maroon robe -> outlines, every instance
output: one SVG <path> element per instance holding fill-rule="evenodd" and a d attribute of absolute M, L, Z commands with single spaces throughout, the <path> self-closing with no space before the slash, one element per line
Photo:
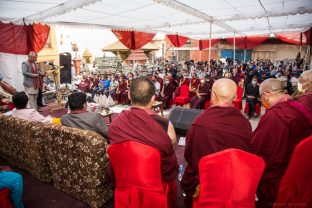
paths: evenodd
<path fill-rule="evenodd" d="M 196 96 L 196 91 L 198 87 L 198 86 L 200 83 L 199 79 L 195 79 L 197 78 L 193 79 L 192 77 L 191 82 L 191 86 L 189 87 L 191 87 L 190 91 L 189 96 L 190 99 L 195 96 Z M 192 89 L 195 89 L 195 92 L 191 92 Z"/>
<path fill-rule="evenodd" d="M 306 107 L 311 113 L 312 111 L 312 92 L 307 92 L 305 93 L 299 97 L 296 101 L 300 103 Z"/>
<path fill-rule="evenodd" d="M 179 86 L 184 85 L 190 86 L 189 85 L 190 83 L 190 79 L 186 78 L 182 79 L 184 80 L 180 80 L 181 85 Z M 181 82 L 182 82 L 182 83 L 181 84 Z"/>
<path fill-rule="evenodd" d="M 166 84 L 162 87 L 164 87 L 163 92 L 164 95 L 163 96 L 162 100 L 163 104 L 163 108 L 166 109 L 168 109 L 170 107 L 170 103 L 172 99 L 174 90 L 174 86 L 170 83 L 168 84 L 166 86 Z"/>
<path fill-rule="evenodd" d="M 201 96 L 201 98 L 197 97 L 199 96 L 194 96 L 190 101 L 190 106 L 191 108 L 200 109 L 204 109 L 204 105 L 207 100 L 210 100 L 211 95 L 211 91 L 214 81 L 212 80 L 208 81 L 207 83 L 207 81 L 203 84 L 199 84 L 198 89 L 198 93 L 207 93 L 207 95 Z"/>
<path fill-rule="evenodd" d="M 161 154 L 161 169 L 162 177 L 163 181 L 169 181 L 174 179 L 177 175 L 178 165 L 177 160 L 170 137 L 159 122 L 157 122 L 159 116 L 155 112 L 151 111 L 147 111 L 137 108 L 132 107 L 130 110 L 126 110 L 121 113 L 116 119 L 114 119 L 109 128 L 109 132 L 110 144 L 115 144 L 124 142 L 129 141 L 134 141 L 149 145 L 159 150 Z"/>
<path fill-rule="evenodd" d="M 118 103 L 123 104 L 126 102 L 125 97 L 125 93 L 128 88 L 127 87 L 127 82 L 125 81 L 121 82 L 123 83 L 119 83 L 119 87 L 118 85 L 116 93 L 116 98 L 118 102 Z M 117 95 L 117 92 L 121 92 L 119 93 Z"/>
<path fill-rule="evenodd" d="M 252 143 L 252 152 L 257 155 L 262 156 L 266 164 L 266 165 L 263 175 L 258 187 L 257 194 L 259 200 L 257 203 L 257 207 L 270 208 L 275 201 L 278 191 L 279 184 L 295 147 L 298 143 L 312 134 L 312 115 L 300 104 L 291 100 L 281 101 L 267 110 L 264 116 L 262 116 L 256 129 L 253 133 Z M 299 105 L 298 109 L 292 106 L 292 105 Z M 303 108 L 300 111 L 300 106 Z"/>
<path fill-rule="evenodd" d="M 186 200 L 187 207 L 191 207 L 192 197 L 196 188 L 199 183 L 198 169 L 199 161 L 204 156 L 229 148 L 234 148 L 249 152 L 250 150 L 250 144 L 252 136 L 252 129 L 249 122 L 240 112 L 240 111 L 231 107 L 220 107 L 216 106 L 209 109 L 200 114 L 192 124 L 186 138 L 186 144 L 184 156 L 188 164 L 185 170 L 181 184 L 183 189 L 187 195 Z"/>
<path fill-rule="evenodd" d="M 160 85 L 160 93 L 162 91 L 163 85 L 163 79 L 160 77 L 156 76 L 156 80 Z"/>
<path fill-rule="evenodd" d="M 90 86 L 90 82 L 88 78 L 84 78 L 79 84 L 78 89 L 83 92 L 87 92 L 89 90 Z"/>

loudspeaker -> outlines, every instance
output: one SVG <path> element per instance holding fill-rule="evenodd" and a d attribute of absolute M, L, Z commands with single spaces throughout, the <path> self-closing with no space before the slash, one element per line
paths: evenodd
<path fill-rule="evenodd" d="M 71 54 L 67 52 L 59 54 L 60 67 L 61 66 L 65 67 L 61 69 L 60 70 L 60 82 L 61 84 L 66 83 L 71 83 L 71 60 Z"/>
<path fill-rule="evenodd" d="M 195 109 L 191 109 L 179 107 L 176 107 L 172 109 L 169 115 L 169 119 L 175 128 L 177 130 L 188 131 L 192 124 L 192 123 L 197 116 L 203 112 L 203 110 Z"/>

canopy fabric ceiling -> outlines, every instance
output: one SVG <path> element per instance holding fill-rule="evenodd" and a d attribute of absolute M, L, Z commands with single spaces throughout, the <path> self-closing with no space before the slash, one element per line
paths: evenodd
<path fill-rule="evenodd" d="M 99 0 L 56 0 L 52 1 L 48 0 L 0 0 L 0 20 L 5 21 L 11 21 L 21 24 L 23 23 L 22 18 L 27 23 L 38 22 L 50 24 L 63 24 L 102 27 L 113 29 L 143 31 L 156 33 L 161 32 L 168 34 L 177 34 L 194 39 L 208 39 L 210 36 L 210 22 L 212 22 L 211 38 L 224 38 L 236 36 L 237 37 L 241 36 L 260 35 L 285 32 L 304 32 L 312 26 L 312 0 L 306 0 L 198 0 Z"/>

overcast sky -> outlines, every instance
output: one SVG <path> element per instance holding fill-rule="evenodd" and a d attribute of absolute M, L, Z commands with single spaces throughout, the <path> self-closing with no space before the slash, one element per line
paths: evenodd
<path fill-rule="evenodd" d="M 68 52 L 72 53 L 71 46 L 71 42 L 77 43 L 79 48 L 78 54 L 82 57 L 83 52 L 87 47 L 91 51 L 92 55 L 98 57 L 102 57 L 103 55 L 102 48 L 118 40 L 113 33 L 109 29 L 89 28 L 77 28 L 60 26 L 56 26 L 56 32 L 58 45 L 60 54 L 62 52 Z M 164 34 L 157 34 L 155 38 L 164 38 Z M 64 42 L 63 46 L 60 46 L 61 35 L 63 35 L 63 42 Z M 105 55 L 112 55 L 110 52 Z"/>

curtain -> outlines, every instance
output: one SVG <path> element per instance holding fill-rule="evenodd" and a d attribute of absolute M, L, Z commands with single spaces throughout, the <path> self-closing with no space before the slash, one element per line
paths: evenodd
<path fill-rule="evenodd" d="M 307 41 L 307 39 L 304 34 L 303 36 L 302 33 L 298 32 L 294 32 L 292 33 L 281 33 L 275 34 L 276 37 L 281 40 L 288 43 L 299 45 L 305 44 Z"/>
<path fill-rule="evenodd" d="M 205 40 L 199 40 L 199 50 L 203 50 L 204 49 L 209 48 L 209 39 Z M 220 39 L 211 39 L 211 46 L 215 45 L 219 40 Z"/>
<path fill-rule="evenodd" d="M 50 27 L 47 25 L 36 24 L 28 25 L 15 25 L 11 23 L 7 24 L 0 22 L 0 52 L 8 53 L 13 54 L 27 55 L 31 51 L 39 52 L 45 45 L 49 35 Z"/>
<path fill-rule="evenodd" d="M 139 32 L 133 31 L 126 31 L 112 30 L 112 31 L 121 43 L 125 45 L 128 48 L 133 50 L 142 48 L 142 47 L 153 39 L 156 34 L 154 33 Z"/>
<path fill-rule="evenodd" d="M 304 34 L 306 38 L 306 43 L 311 46 L 312 46 L 312 26 L 310 29 L 304 32 Z"/>
<path fill-rule="evenodd" d="M 244 49 L 252 49 L 256 47 L 268 39 L 268 36 L 247 36 L 243 37 L 239 37 L 235 38 L 235 45 L 237 48 Z M 228 38 L 226 39 L 229 44 L 234 45 L 234 38 Z"/>
<path fill-rule="evenodd" d="M 39 52 L 45 45 L 49 35 L 50 29 L 48 25 L 35 24 L 29 25 L 15 25 L 11 23 L 2 23 L 0 20 L 0 72 L 3 76 L 4 80 L 19 91 L 24 91 L 23 82 L 23 77 L 21 68 L 22 62 L 27 60 L 27 56 L 31 50 L 32 51 Z"/>
<path fill-rule="evenodd" d="M 175 47 L 181 47 L 187 42 L 188 38 L 183 36 L 177 35 L 177 34 L 175 35 L 167 35 L 168 38 Z"/>

